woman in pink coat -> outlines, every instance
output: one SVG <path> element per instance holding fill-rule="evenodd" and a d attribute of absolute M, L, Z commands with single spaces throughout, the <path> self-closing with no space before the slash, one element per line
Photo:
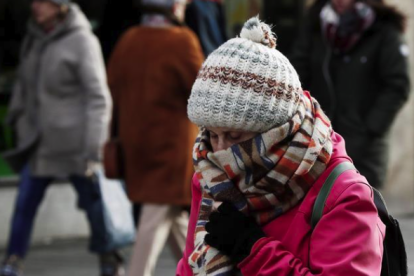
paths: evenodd
<path fill-rule="evenodd" d="M 228 41 L 210 55 L 201 68 L 188 103 L 188 113 L 190 120 L 200 126 L 200 133 L 196 141 L 193 155 L 196 172 L 193 179 L 193 194 L 191 215 L 184 258 L 178 264 L 176 276 L 195 275 L 242 275 L 246 276 L 325 275 L 380 276 L 385 228 L 378 215 L 373 199 L 373 192 L 366 179 L 355 170 L 349 170 L 341 174 L 335 182 L 326 202 L 322 217 L 313 230 L 310 221 L 315 200 L 324 182 L 332 170 L 339 164 L 353 161 L 346 155 L 344 139 L 332 130 L 331 124 L 318 103 L 307 91 L 303 91 L 296 72 L 288 60 L 275 48 L 276 40 L 269 26 L 255 18 L 251 18 L 245 25 L 239 37 Z"/>

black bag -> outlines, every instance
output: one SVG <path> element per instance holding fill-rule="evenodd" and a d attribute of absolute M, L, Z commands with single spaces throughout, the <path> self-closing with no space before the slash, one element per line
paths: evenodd
<path fill-rule="evenodd" d="M 381 276 L 408 276 L 407 258 L 404 241 L 402 235 L 398 221 L 390 215 L 383 198 L 379 191 L 373 188 L 374 194 L 374 203 L 378 210 L 379 217 L 386 226 L 386 232 L 383 245 L 384 249 L 382 263 Z M 321 189 L 316 199 L 312 214 L 311 221 L 312 230 L 316 225 L 322 216 L 322 215 L 326 200 L 335 181 L 340 174 L 348 170 L 357 170 L 351 162 L 343 162 L 335 167 L 326 180 Z"/>
<path fill-rule="evenodd" d="M 382 265 L 381 276 L 408 276 L 407 257 L 403 238 L 398 221 L 390 215 L 387 208 L 384 200 L 382 196 L 379 191 L 373 188 L 374 192 L 374 201 L 376 206 L 378 210 L 379 215 L 382 221 L 386 226 L 386 234 L 384 242 L 384 252 L 383 256 Z"/>

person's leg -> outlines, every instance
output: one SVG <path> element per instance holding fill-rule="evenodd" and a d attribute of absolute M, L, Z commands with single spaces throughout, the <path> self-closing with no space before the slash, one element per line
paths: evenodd
<path fill-rule="evenodd" d="M 183 208 L 179 207 L 173 207 L 172 216 L 173 221 L 170 235 L 168 240 L 170 247 L 177 262 L 182 258 L 185 247 L 186 241 L 187 231 L 189 220 L 189 214 Z"/>
<path fill-rule="evenodd" d="M 70 180 L 73 184 L 78 195 L 78 207 L 84 210 L 86 213 L 90 228 L 90 240 L 89 249 L 91 252 L 99 254 L 100 260 L 100 268 L 102 276 L 120 276 L 125 274 L 123 266 L 124 261 L 122 255 L 117 250 L 119 249 L 117 245 L 109 244 L 107 238 L 108 230 L 104 220 L 104 206 L 99 182 L 95 179 L 79 176 L 71 176 Z"/>
<path fill-rule="evenodd" d="M 171 214 L 171 206 L 167 205 L 143 204 L 140 217 L 140 221 L 137 232 L 136 241 L 130 261 L 130 266 L 128 272 L 128 276 L 153 276 L 157 260 L 164 246 L 171 228 L 172 223 Z"/>
<path fill-rule="evenodd" d="M 77 193 L 78 197 L 78 207 L 85 211 L 89 225 L 90 229 L 90 239 L 89 248 L 91 252 L 100 254 L 111 250 L 106 247 L 106 236 L 103 205 L 101 192 L 100 188 L 99 183 L 90 178 L 75 175 L 69 178 L 75 189 Z"/>
<path fill-rule="evenodd" d="M 11 228 L 8 247 L 7 250 L 7 255 L 0 269 L 0 276 L 19 276 L 22 271 L 22 265 L 23 259 L 26 255 L 30 242 L 34 219 L 39 206 L 43 198 L 48 185 L 52 180 L 52 178 L 35 178 L 30 176 L 29 168 L 27 166 L 22 172 L 16 200 L 15 207 L 11 223 Z"/>
<path fill-rule="evenodd" d="M 18 190 L 18 194 L 15 205 L 15 208 L 12 220 L 9 242 L 7 252 L 8 256 L 15 255 L 24 258 L 26 255 L 30 242 L 34 219 L 39 206 L 44 196 L 46 190 L 48 186 L 53 179 L 51 178 L 40 178 L 31 176 L 27 166 L 21 173 L 21 178 Z"/>

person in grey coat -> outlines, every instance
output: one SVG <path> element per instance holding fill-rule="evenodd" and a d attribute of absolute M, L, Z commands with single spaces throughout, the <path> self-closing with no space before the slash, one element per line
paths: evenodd
<path fill-rule="evenodd" d="M 21 275 L 21 263 L 28 250 L 34 218 L 48 185 L 56 178 L 67 178 L 72 182 L 78 194 L 78 206 L 85 210 L 91 228 L 90 250 L 100 255 L 101 265 L 101 275 L 110 276 L 123 275 L 122 259 L 118 252 L 118 246 L 107 244 L 101 191 L 99 185 L 91 173 L 94 164 L 100 163 L 102 146 L 106 139 L 111 111 L 111 100 L 106 81 L 106 74 L 101 51 L 97 38 L 93 34 L 89 23 L 77 5 L 65 0 L 33 0 L 32 5 L 32 17 L 28 26 L 28 32 L 23 43 L 18 76 L 9 109 L 7 121 L 17 132 L 17 148 L 5 154 L 5 158 L 14 169 L 20 172 L 20 184 L 12 222 L 6 259 L 0 271 L 0 276 L 12 276 Z"/>

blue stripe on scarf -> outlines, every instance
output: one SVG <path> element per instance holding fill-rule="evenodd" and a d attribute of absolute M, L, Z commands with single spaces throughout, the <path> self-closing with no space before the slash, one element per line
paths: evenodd
<path fill-rule="evenodd" d="M 208 222 L 206 221 L 198 221 L 196 225 L 199 226 L 206 226 L 204 225 Z"/>
<path fill-rule="evenodd" d="M 214 201 L 211 199 L 202 199 L 202 204 L 209 205 Z"/>
<path fill-rule="evenodd" d="M 223 182 L 219 183 L 221 184 L 217 184 L 212 187 L 210 187 L 210 192 L 215 195 L 225 190 L 226 190 L 230 189 L 234 187 L 234 184 L 230 181 L 227 181 Z"/>
<path fill-rule="evenodd" d="M 242 202 L 236 202 L 234 203 L 233 201 L 234 206 L 239 210 L 241 210 L 248 204 L 244 201 Z"/>
<path fill-rule="evenodd" d="M 275 217 L 279 217 L 283 212 L 283 208 L 279 207 L 280 208 L 276 208 L 274 211 Z"/>
<path fill-rule="evenodd" d="M 231 147 L 233 154 L 233 156 L 234 154 L 236 159 L 237 157 L 242 160 L 243 160 L 241 151 L 240 150 L 239 146 L 240 145 L 236 144 Z"/>
<path fill-rule="evenodd" d="M 246 184 L 250 183 L 252 175 L 252 171 L 249 167 L 245 166 L 243 166 L 244 168 L 241 167 L 239 163 L 240 162 L 242 162 L 244 164 L 241 151 L 240 150 L 240 146 L 237 144 L 231 147 L 234 158 L 237 165 L 240 170 L 241 171 L 245 171 L 245 176 L 246 174 L 245 180 L 245 184 Z"/>
<path fill-rule="evenodd" d="M 264 165 L 265 165 L 267 169 L 271 169 L 274 168 L 275 165 L 271 159 L 266 156 L 265 155 L 265 154 L 267 151 L 264 140 L 263 141 L 262 135 L 257 135 L 254 139 L 254 141 L 258 150 L 259 154 L 260 152 L 260 157 Z M 262 148 L 263 145 L 263 150 Z"/>

